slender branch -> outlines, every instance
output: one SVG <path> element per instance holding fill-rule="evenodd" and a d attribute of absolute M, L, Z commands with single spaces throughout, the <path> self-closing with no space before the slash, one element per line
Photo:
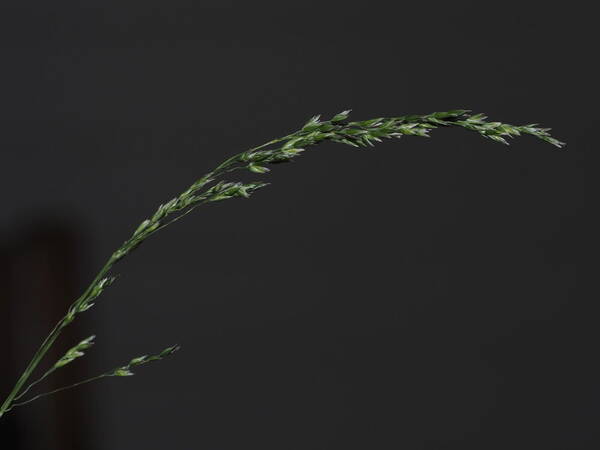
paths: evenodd
<path fill-rule="evenodd" d="M 179 350 L 179 346 L 175 345 L 175 346 L 166 348 L 157 355 L 151 356 L 145 355 L 134 358 L 125 365 L 96 376 L 61 387 L 48 392 L 45 392 L 22 402 L 16 403 L 14 402 L 9 410 L 19 406 L 25 405 L 32 402 L 37 399 L 76 387 L 102 378 L 113 377 L 127 377 L 133 375 L 132 368 L 138 366 L 154 361 L 158 361 L 174 353 Z M 25 391 L 19 396 L 22 397 Z"/>
<path fill-rule="evenodd" d="M 33 387 L 41 382 L 56 370 L 69 364 L 77 358 L 84 356 L 84 350 L 86 350 L 92 346 L 94 342 L 95 336 L 93 335 L 81 341 L 75 346 L 71 348 L 48 370 L 37 380 L 28 385 L 23 391 L 14 398 L 15 401 L 21 398 Z"/>
<path fill-rule="evenodd" d="M 66 390 L 106 377 L 116 377 L 131 376 L 135 374 L 130 370 L 134 367 L 149 363 L 150 362 L 160 360 L 174 353 L 179 350 L 179 346 L 173 346 L 167 348 L 160 353 L 152 356 L 145 355 L 134 358 L 127 364 L 116 368 L 102 374 L 59 388 L 35 396 L 23 402 L 13 402 L 11 407 L 6 411 L 9 411 L 15 407 L 25 405 L 38 399 L 44 397 Z M 22 397 L 24 393 L 23 393 L 18 397 Z"/>
<path fill-rule="evenodd" d="M 106 374 L 101 374 L 101 375 L 89 378 L 73 384 L 59 388 L 53 390 L 45 393 L 39 394 L 25 401 L 21 402 L 14 402 L 9 410 L 9 411 L 16 407 L 28 404 L 36 400 L 53 394 L 73 388 L 102 378 L 110 376 Z"/>
<path fill-rule="evenodd" d="M 57 368 L 53 367 L 52 368 L 48 370 L 38 379 L 27 386 L 21 393 L 16 396 L 15 397 L 13 401 L 13 405 L 15 405 L 14 401 L 18 400 L 27 394 L 30 390 L 32 388 L 40 383 L 56 370 L 56 369 Z"/>

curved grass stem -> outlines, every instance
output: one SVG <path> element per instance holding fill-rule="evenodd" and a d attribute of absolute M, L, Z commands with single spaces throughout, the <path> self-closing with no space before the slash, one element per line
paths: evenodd
<path fill-rule="evenodd" d="M 212 171 L 200 178 L 178 196 L 159 206 L 154 215 L 142 222 L 127 241 L 114 252 L 86 290 L 70 307 L 67 313 L 56 325 L 42 343 L 8 395 L 0 406 L 0 418 L 13 407 L 29 403 L 38 398 L 109 375 L 104 374 L 45 394 L 41 394 L 21 403 L 15 403 L 35 385 L 52 373 L 52 368 L 37 381 L 24 388 L 32 374 L 60 335 L 63 329 L 81 313 L 93 306 L 93 301 L 116 279 L 109 275 L 115 264 L 132 252 L 147 238 L 184 217 L 201 204 L 239 197 L 247 198 L 255 191 L 267 185 L 267 183 L 255 182 L 251 183 L 231 182 L 221 179 L 224 175 L 240 169 L 246 169 L 254 173 L 263 174 L 269 171 L 267 165 L 288 162 L 301 154 L 307 147 L 330 141 L 357 147 L 372 146 L 384 139 L 399 138 L 406 135 L 411 136 L 428 137 L 431 130 L 441 127 L 457 126 L 475 132 L 484 137 L 508 145 L 508 138 L 528 134 L 560 148 L 565 144 L 550 136 L 548 128 L 541 128 L 534 124 L 518 126 L 497 122 L 488 122 L 483 114 L 471 114 L 467 109 L 427 114 L 373 119 L 355 122 L 347 122 L 350 111 L 344 111 L 325 121 L 321 121 L 319 116 L 312 117 L 299 131 L 272 140 L 226 159 Z"/>

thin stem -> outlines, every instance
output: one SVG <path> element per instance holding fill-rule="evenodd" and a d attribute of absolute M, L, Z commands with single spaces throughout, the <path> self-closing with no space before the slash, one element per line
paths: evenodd
<path fill-rule="evenodd" d="M 63 328 L 73 319 L 69 319 L 72 308 L 86 299 L 91 293 L 93 288 L 110 270 L 114 262 L 112 255 L 101 270 L 79 299 L 75 301 L 67 314 L 61 319 L 44 340 L 34 355 L 32 359 L 15 385 L 0 407 L 0 418 L 10 409 L 11 405 L 32 374 L 61 333 Z"/>
<path fill-rule="evenodd" d="M 113 375 L 106 373 L 98 376 L 92 377 L 70 385 L 55 389 L 51 391 L 37 395 L 25 401 L 13 403 L 10 409 L 30 403 L 38 399 L 63 391 L 85 384 L 102 378 L 108 377 Z"/>
<path fill-rule="evenodd" d="M 161 360 L 166 357 L 171 355 L 180 349 L 178 345 L 166 348 L 158 354 L 152 355 L 146 355 L 134 358 L 125 365 L 121 366 L 97 376 L 89 378 L 79 382 L 37 395 L 23 402 L 13 402 L 9 410 L 15 407 L 27 404 L 37 399 L 65 390 L 96 380 L 106 377 L 118 377 L 135 375 L 130 369 L 156 361 Z M 89 339 L 81 342 L 90 343 L 90 337 Z M 22 397 L 22 393 L 19 397 Z"/>
<path fill-rule="evenodd" d="M 32 388 L 44 380 L 57 369 L 54 365 L 52 368 L 47 371 L 37 380 L 28 385 L 23 391 L 14 398 L 14 401 L 18 400 L 24 396 Z"/>
<path fill-rule="evenodd" d="M 35 353 L 31 361 L 3 403 L 0 407 L 0 417 L 2 417 L 5 413 L 11 409 L 11 405 L 14 399 L 25 384 L 35 369 L 49 349 L 60 334 L 61 326 L 56 326 L 43 342 L 39 349 Z"/>

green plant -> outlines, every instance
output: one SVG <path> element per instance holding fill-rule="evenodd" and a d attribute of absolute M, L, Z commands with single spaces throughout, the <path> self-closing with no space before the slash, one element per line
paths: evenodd
<path fill-rule="evenodd" d="M 326 141 L 331 141 L 358 147 L 371 146 L 385 138 L 398 138 L 406 135 L 428 137 L 430 130 L 440 127 L 454 126 L 477 132 L 484 137 L 508 145 L 507 139 L 524 134 L 532 135 L 560 148 L 565 144 L 548 135 L 548 128 L 540 128 L 535 124 L 517 126 L 496 122 L 487 122 L 485 116 L 480 114 L 471 115 L 468 110 L 454 110 L 423 115 L 412 115 L 352 122 L 347 121 L 350 111 L 345 111 L 326 121 L 321 121 L 319 116 L 312 117 L 300 130 L 230 157 L 216 168 L 200 178 L 178 196 L 159 206 L 155 213 L 139 225 L 130 237 L 114 252 L 86 290 L 70 307 L 42 343 L 19 379 L 0 407 L 0 417 L 15 407 L 29 403 L 41 397 L 105 377 L 133 375 L 132 368 L 170 355 L 179 350 L 178 346 L 169 347 L 157 355 L 134 358 L 127 364 L 99 375 L 59 389 L 37 395 L 26 400 L 21 400 L 32 388 L 55 371 L 84 355 L 84 351 L 92 345 L 94 336 L 85 339 L 71 349 L 37 380 L 27 385 L 34 371 L 65 328 L 81 314 L 91 308 L 95 300 L 116 280 L 112 273 L 113 267 L 149 237 L 180 219 L 202 204 L 240 197 L 247 198 L 257 190 L 268 184 L 261 182 L 242 183 L 224 180 L 225 175 L 237 170 L 248 170 L 257 174 L 263 174 L 269 171 L 268 165 L 292 161 L 308 147 Z"/>

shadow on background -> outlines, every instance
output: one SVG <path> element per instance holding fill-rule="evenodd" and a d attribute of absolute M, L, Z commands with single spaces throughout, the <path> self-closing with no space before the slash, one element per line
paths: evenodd
<path fill-rule="evenodd" d="M 63 314 L 75 297 L 79 284 L 83 248 L 80 234 L 76 224 L 60 220 L 47 220 L 42 218 L 0 235 L 0 340 L 3 344 L 3 350 L 0 354 L 0 390 L 3 394 L 9 391 L 41 341 Z M 40 408 L 17 407 L 4 418 L 1 428 L 2 448 L 14 450 L 39 449 L 57 450 L 85 448 L 89 445 L 86 438 L 87 422 L 82 410 L 82 404 L 90 400 L 80 391 L 66 392 L 59 398 L 52 396 L 40 401 Z M 87 365 L 85 361 L 78 361 L 69 366 L 68 377 L 60 370 L 34 388 L 22 400 L 26 400 L 34 395 L 60 387 L 83 378 Z M 75 322 L 72 327 L 67 328 L 62 337 L 40 365 L 32 381 L 36 379 L 59 358 L 63 355 L 65 350 L 79 340 L 80 324 Z"/>

